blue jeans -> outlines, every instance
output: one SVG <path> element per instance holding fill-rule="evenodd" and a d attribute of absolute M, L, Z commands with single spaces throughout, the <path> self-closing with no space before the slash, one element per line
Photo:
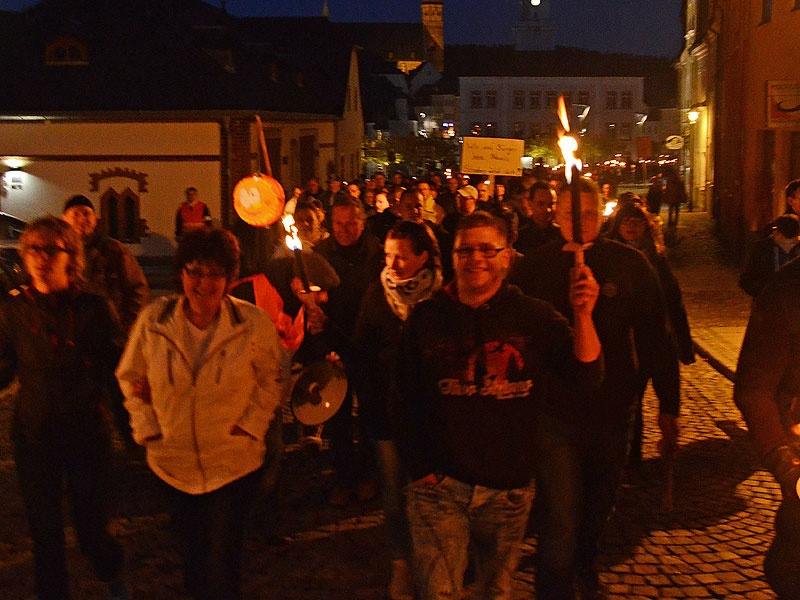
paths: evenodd
<path fill-rule="evenodd" d="M 445 477 L 435 484 L 417 483 L 408 486 L 407 509 L 413 545 L 413 566 L 415 586 L 421 600 L 461 599 L 463 580 L 468 561 L 468 548 L 473 549 L 476 578 L 475 596 L 484 600 L 507 599 L 511 597 L 511 576 L 516 568 L 533 496 L 532 487 L 500 490 L 467 484 L 450 477 Z"/>
<path fill-rule="evenodd" d="M 537 598 L 565 600 L 575 598 L 575 583 L 592 588 L 596 583 L 595 561 L 599 551 L 599 543 L 604 527 L 613 510 L 617 487 L 626 461 L 630 424 L 630 420 L 624 417 L 615 425 L 597 425 L 578 427 L 542 413 L 538 424 L 535 443 L 538 460 L 536 481 L 539 533 L 536 557 L 537 565 L 536 585 Z"/>

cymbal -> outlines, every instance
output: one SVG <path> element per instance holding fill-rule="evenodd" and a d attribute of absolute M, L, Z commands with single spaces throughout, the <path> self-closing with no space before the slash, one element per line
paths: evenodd
<path fill-rule="evenodd" d="M 343 369 L 326 360 L 322 360 L 308 365 L 302 370 L 293 387 L 290 399 L 290 407 L 296 420 L 305 425 L 318 425 L 330 419 L 340 408 L 345 398 L 348 386 L 347 378 Z"/>

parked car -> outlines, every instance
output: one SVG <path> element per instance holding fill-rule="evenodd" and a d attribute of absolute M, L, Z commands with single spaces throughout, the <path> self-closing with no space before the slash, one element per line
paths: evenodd
<path fill-rule="evenodd" d="M 26 279 L 19 253 L 19 238 L 26 226 L 26 222 L 7 213 L 0 212 L 0 296 L 4 297 L 10 290 L 24 283 Z"/>

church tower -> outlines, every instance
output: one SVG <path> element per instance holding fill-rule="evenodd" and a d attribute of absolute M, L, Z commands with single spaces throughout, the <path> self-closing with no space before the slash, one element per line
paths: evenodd
<path fill-rule="evenodd" d="M 555 37 L 556 29 L 555 24 L 550 16 L 550 8 L 551 0 L 519 0 L 520 11 L 518 20 L 513 26 L 513 38 L 515 49 L 522 51 L 548 51 L 555 49 Z"/>
<path fill-rule="evenodd" d="M 424 33 L 425 57 L 440 73 L 444 71 L 444 35 L 443 0 L 422 0 L 421 5 L 421 10 L 422 22 Z"/>

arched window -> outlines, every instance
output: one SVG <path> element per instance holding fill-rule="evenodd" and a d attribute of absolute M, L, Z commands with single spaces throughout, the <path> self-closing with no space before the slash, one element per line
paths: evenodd
<path fill-rule="evenodd" d="M 113 188 L 108 188 L 101 197 L 101 211 L 100 215 L 102 231 L 108 236 L 126 243 L 138 243 L 140 239 L 140 199 L 129 187 L 119 193 Z"/>
<path fill-rule="evenodd" d="M 45 64 L 53 66 L 83 66 L 88 65 L 88 50 L 86 44 L 76 38 L 68 36 L 62 36 L 57 38 L 47 45 L 45 49 Z"/>

